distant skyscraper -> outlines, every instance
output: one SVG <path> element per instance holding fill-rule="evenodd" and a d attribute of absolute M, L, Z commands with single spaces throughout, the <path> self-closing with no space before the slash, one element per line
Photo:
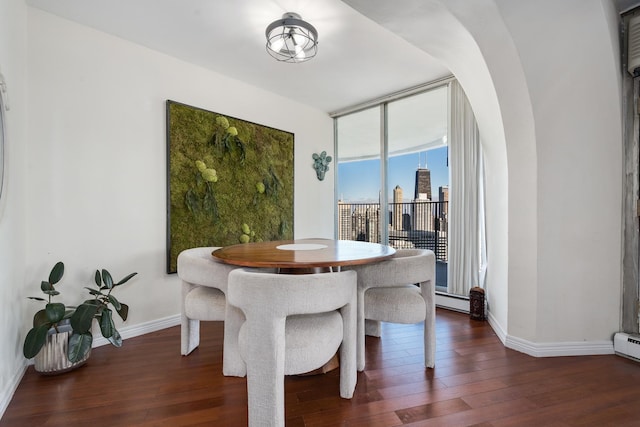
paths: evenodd
<path fill-rule="evenodd" d="M 430 211 L 431 207 L 431 203 L 426 203 L 432 200 L 430 169 L 418 167 L 415 174 L 415 185 L 414 200 L 411 206 L 411 214 L 413 230 L 431 230 L 433 227 L 433 219 Z"/>
<path fill-rule="evenodd" d="M 431 182 L 430 175 L 430 170 L 426 168 L 417 168 L 415 176 L 415 193 L 414 200 L 432 200 Z"/>
<path fill-rule="evenodd" d="M 380 235 L 378 226 L 379 222 L 379 208 L 372 208 L 367 208 L 367 237 L 366 241 L 370 242 L 379 243 L 380 241 Z"/>
<path fill-rule="evenodd" d="M 448 203 L 449 195 L 448 186 L 440 186 L 439 189 L 440 212 L 438 221 L 439 221 L 438 228 L 440 232 L 448 233 Z"/>
<path fill-rule="evenodd" d="M 411 218 L 411 214 L 407 213 L 404 213 L 403 215 L 402 226 L 404 231 L 411 231 L 412 229 Z"/>
<path fill-rule="evenodd" d="M 449 192 L 448 190 L 448 186 L 440 186 L 439 189 L 439 201 L 442 202 L 448 202 Z M 440 215 L 441 218 L 446 219 L 448 215 L 448 203 L 444 203 L 443 205 L 442 203 L 442 209 Z"/>
<path fill-rule="evenodd" d="M 394 230 L 401 231 L 403 228 L 403 208 L 402 204 L 403 202 L 403 192 L 402 188 L 397 184 L 393 191 L 393 201 L 394 205 L 392 213 L 392 229 Z"/>
<path fill-rule="evenodd" d="M 339 239 L 348 240 L 354 240 L 354 234 L 352 214 L 352 208 L 351 204 L 344 203 L 341 201 L 338 202 L 339 216 Z"/>
<path fill-rule="evenodd" d="M 412 229 L 418 231 L 425 231 L 433 229 L 433 216 L 431 212 L 433 203 L 429 201 L 425 200 L 414 200 L 411 205 L 411 209 Z"/>

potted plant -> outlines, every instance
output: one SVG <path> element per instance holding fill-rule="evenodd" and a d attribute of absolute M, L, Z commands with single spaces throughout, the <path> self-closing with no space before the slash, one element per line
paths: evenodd
<path fill-rule="evenodd" d="M 122 339 L 114 324 L 113 317 L 113 311 L 110 306 L 116 311 L 123 321 L 127 321 L 129 306 L 118 301 L 111 293 L 115 288 L 127 282 L 138 273 L 129 274 L 118 282 L 114 282 L 112 276 L 105 268 L 100 271 L 96 270 L 94 278 L 97 288 L 85 287 L 93 297 L 76 308 L 70 318 L 70 322 L 74 332 L 70 339 L 69 346 L 69 360 L 80 360 L 90 351 L 93 339 L 91 331 L 93 319 L 97 320 L 102 335 L 113 345 L 119 348 L 122 344 Z"/>
<path fill-rule="evenodd" d="M 88 356 L 83 360 L 70 361 L 67 357 L 68 339 L 72 332 L 69 319 L 73 313 L 73 309 L 68 308 L 62 303 L 52 301 L 54 297 L 61 293 L 54 286 L 60 281 L 64 273 L 64 266 L 63 262 L 57 262 L 52 269 L 47 281 L 41 281 L 41 290 L 48 297 L 28 297 L 31 299 L 46 302 L 45 307 L 35 313 L 33 320 L 33 326 L 25 338 L 23 349 L 23 353 L 26 358 L 34 358 L 35 367 L 38 372 L 47 373 L 59 373 L 68 371 L 82 365 Z"/>
<path fill-rule="evenodd" d="M 31 299 L 46 302 L 45 308 L 38 311 L 34 316 L 32 329 L 28 333 L 24 342 L 23 353 L 26 358 L 34 358 L 36 371 L 43 373 L 62 373 L 82 365 L 89 357 L 93 340 L 91 329 L 94 317 L 98 322 L 102 335 L 119 348 L 122 344 L 122 338 L 114 326 L 111 305 L 124 321 L 128 315 L 128 305 L 119 302 L 111 293 L 114 289 L 130 280 L 136 273 L 130 274 L 118 282 L 114 282 L 108 270 L 96 271 L 95 278 L 97 289 L 87 287 L 92 297 L 77 307 L 67 307 L 63 303 L 53 302 L 52 298 L 61 293 L 54 287 L 61 279 L 64 273 L 64 264 L 58 261 L 50 272 L 48 281 L 41 281 L 41 290 L 48 297 L 28 297 Z"/>

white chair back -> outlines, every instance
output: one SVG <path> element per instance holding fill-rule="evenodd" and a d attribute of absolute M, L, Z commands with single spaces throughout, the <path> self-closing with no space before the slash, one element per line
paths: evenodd
<path fill-rule="evenodd" d="M 228 303 L 242 311 L 246 319 L 239 332 L 240 338 L 240 353 L 246 364 L 249 418 L 249 426 L 284 426 L 284 372 L 297 373 L 321 367 L 340 349 L 340 396 L 346 398 L 352 398 L 357 378 L 356 361 L 356 273 L 352 271 L 337 273 L 327 273 L 294 275 L 262 273 L 255 270 L 237 269 L 229 274 Z M 298 345 L 307 344 L 305 348 L 287 349 L 288 340 L 295 340 Z M 309 360 L 314 360 L 315 366 L 309 364 Z"/>
<path fill-rule="evenodd" d="M 362 371 L 365 367 L 365 333 L 380 336 L 380 321 L 408 323 L 424 320 L 424 356 L 426 368 L 435 366 L 435 255 L 433 251 L 422 249 L 398 249 L 392 258 L 381 262 L 350 267 L 347 268 L 357 272 L 358 292 L 358 318 L 357 322 L 358 370 Z M 412 286 L 419 283 L 419 288 Z"/>

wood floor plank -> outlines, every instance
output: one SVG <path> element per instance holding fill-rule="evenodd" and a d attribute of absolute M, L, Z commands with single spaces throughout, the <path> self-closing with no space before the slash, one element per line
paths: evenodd
<path fill-rule="evenodd" d="M 526 399 L 517 399 L 512 401 L 497 404 L 480 408 L 466 410 L 417 422 L 405 424 L 408 427 L 454 427 L 465 426 L 482 422 L 486 422 L 512 415 L 524 412 L 529 412 L 537 408 L 535 404 Z"/>
<path fill-rule="evenodd" d="M 568 421 L 568 425 L 575 427 L 598 427 L 609 426 L 613 427 L 638 426 L 640 422 L 638 418 L 637 411 L 631 405 L 625 404 L 627 405 L 619 405 L 602 409 L 584 416 L 575 417 Z"/>
<path fill-rule="evenodd" d="M 413 407 L 396 411 L 395 412 L 400 420 L 405 424 L 412 423 L 416 421 L 428 419 L 445 415 L 452 414 L 471 409 L 471 407 L 465 403 L 463 399 L 458 398 Z"/>
<path fill-rule="evenodd" d="M 608 399 L 604 399 L 602 394 L 598 397 L 594 396 L 563 402 L 550 406 L 538 409 L 534 411 L 523 411 L 520 413 L 507 416 L 491 421 L 497 427 L 508 427 L 542 425 L 553 422 L 560 423 L 568 426 L 571 419 L 586 417 L 590 418 L 602 410 L 614 406 Z"/>
<path fill-rule="evenodd" d="M 438 309 L 436 317 L 436 369 L 423 368 L 422 326 L 383 324 L 383 338 L 366 337 L 366 370 L 359 373 L 355 394 L 351 400 L 339 398 L 339 370 L 315 376 L 285 378 L 285 414 L 287 427 L 326 427 L 471 426 L 480 427 L 537 426 L 553 427 L 638 426 L 636 409 L 640 396 L 640 363 L 612 355 L 576 357 L 534 358 L 504 347 L 486 322 L 471 321 L 468 315 Z M 108 426 L 245 426 L 247 422 L 246 379 L 222 376 L 223 322 L 202 322 L 200 347 L 186 357 L 180 355 L 180 329 L 175 327 L 126 340 L 122 348 L 107 346 L 94 349 L 86 367 L 58 376 L 48 377 L 39 375 L 30 366 L 0 421 L 0 427 L 46 426 L 53 427 L 75 425 L 95 427 Z"/>

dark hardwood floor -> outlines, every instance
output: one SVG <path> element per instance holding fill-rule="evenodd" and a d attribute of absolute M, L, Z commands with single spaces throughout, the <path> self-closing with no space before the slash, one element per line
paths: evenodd
<path fill-rule="evenodd" d="M 339 369 L 323 375 L 287 378 L 285 382 L 287 426 L 495 426 L 640 426 L 640 363 L 616 356 L 535 358 L 504 348 L 486 322 L 470 321 L 469 316 L 444 310 L 437 310 L 437 360 L 435 370 L 422 368 L 421 326 L 384 324 L 383 339 L 367 338 L 367 369 L 359 374 L 355 395 L 350 401 L 339 398 Z M 226 378 L 221 374 L 222 351 L 222 323 L 203 321 L 201 346 L 188 357 L 179 356 L 180 330 L 176 327 L 126 340 L 121 349 L 105 346 L 94 349 L 87 365 L 75 371 L 58 376 L 40 376 L 30 366 L 1 421 L 0 426 L 244 426 L 247 421 L 245 378 Z"/>

